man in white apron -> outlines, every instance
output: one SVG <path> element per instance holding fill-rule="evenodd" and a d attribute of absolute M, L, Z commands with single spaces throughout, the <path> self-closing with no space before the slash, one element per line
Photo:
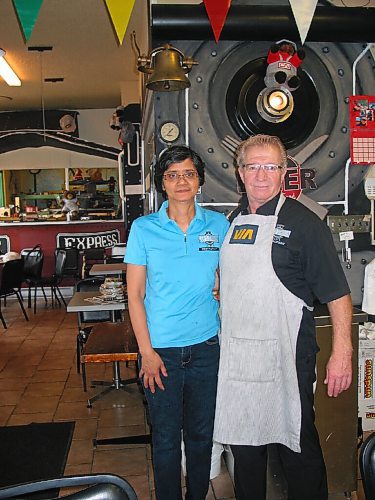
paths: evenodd
<path fill-rule="evenodd" d="M 237 500 L 266 500 L 267 444 L 277 444 L 288 486 L 288 499 L 293 500 L 323 500 L 328 497 L 325 466 L 314 421 L 313 396 L 313 384 L 315 380 L 315 357 L 317 350 L 313 312 L 313 302 L 315 298 L 328 305 L 333 324 L 333 350 L 327 366 L 326 380 L 328 395 L 335 397 L 351 385 L 351 319 L 352 309 L 349 288 L 337 256 L 329 229 L 316 215 L 297 201 L 283 196 L 281 188 L 287 165 L 286 151 L 278 137 L 259 135 L 250 138 L 241 144 L 237 155 L 238 172 L 246 189 L 247 196 L 243 208 L 234 219 L 223 244 L 220 257 L 221 283 L 222 338 L 214 437 L 216 441 L 231 445 L 235 461 L 234 474 Z"/>

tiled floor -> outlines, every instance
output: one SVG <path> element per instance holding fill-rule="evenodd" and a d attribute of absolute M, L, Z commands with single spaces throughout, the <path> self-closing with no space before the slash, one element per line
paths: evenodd
<path fill-rule="evenodd" d="M 93 447 L 92 439 L 141 434 L 147 431 L 142 396 L 135 390 L 132 394 L 122 391 L 115 391 L 94 403 L 90 410 L 86 405 L 87 394 L 93 395 L 100 389 L 89 389 L 88 394 L 83 393 L 81 378 L 75 370 L 76 317 L 75 313 L 66 313 L 64 309 L 52 309 L 39 302 L 36 316 L 29 311 L 30 322 L 25 321 L 16 302 L 10 300 L 3 312 L 8 325 L 8 330 L 0 329 L 0 426 L 19 425 L 34 422 L 46 422 L 72 420 L 76 422 L 73 439 L 65 471 L 65 475 L 96 472 L 115 473 L 126 478 L 135 489 L 140 500 L 154 500 L 153 479 L 149 445 L 122 445 Z M 221 474 L 212 481 L 207 499 L 234 499 L 233 485 L 223 462 Z M 88 381 L 95 379 L 111 380 L 112 365 L 97 364 L 88 366 Z M 364 500 L 361 481 L 358 481 L 358 496 L 355 492 L 351 498 Z M 134 369 L 122 367 L 122 377 L 133 376 Z M 330 500 L 344 498 L 344 495 L 331 495 Z M 281 500 L 276 495 L 271 500 Z"/>
<path fill-rule="evenodd" d="M 17 302 L 9 300 L 3 311 L 8 326 L 7 330 L 0 328 L 0 425 L 20 425 L 35 422 L 46 422 L 72 420 L 76 422 L 73 439 L 65 471 L 66 475 L 72 474 L 105 472 L 114 473 L 124 477 L 131 483 L 140 500 L 154 499 L 152 469 L 149 445 L 131 445 L 101 446 L 94 450 L 92 442 L 93 438 L 103 438 L 147 433 L 142 397 L 136 389 L 130 394 L 124 391 L 114 391 L 95 403 L 91 409 L 86 407 L 87 394 L 93 395 L 101 389 L 89 389 L 88 394 L 83 393 L 81 378 L 76 372 L 75 359 L 75 346 L 77 330 L 75 313 L 66 313 L 64 309 L 45 308 L 42 301 L 38 303 L 37 314 L 29 313 L 30 322 L 25 322 Z M 208 499 L 234 499 L 234 493 L 229 475 L 223 463 L 222 473 L 211 482 Z M 87 369 L 88 381 L 95 379 L 111 380 L 112 374 L 112 364 L 90 364 Z M 122 377 L 133 376 L 134 369 L 123 366 L 121 370 Z"/>

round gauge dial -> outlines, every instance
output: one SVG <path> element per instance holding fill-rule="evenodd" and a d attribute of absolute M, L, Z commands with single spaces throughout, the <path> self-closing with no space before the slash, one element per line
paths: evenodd
<path fill-rule="evenodd" d="M 180 134 L 180 129 L 179 125 L 175 122 L 168 121 L 170 122 L 168 122 L 163 123 L 160 127 L 160 136 L 163 141 L 168 143 L 172 143 L 174 142 L 179 138 Z"/>

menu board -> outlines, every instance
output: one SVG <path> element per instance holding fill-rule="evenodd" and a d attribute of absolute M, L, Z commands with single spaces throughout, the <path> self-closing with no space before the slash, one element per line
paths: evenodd
<path fill-rule="evenodd" d="M 351 160 L 352 164 L 370 164 L 375 163 L 375 96 L 356 95 L 350 97 L 350 128 L 351 135 L 350 148 Z"/>

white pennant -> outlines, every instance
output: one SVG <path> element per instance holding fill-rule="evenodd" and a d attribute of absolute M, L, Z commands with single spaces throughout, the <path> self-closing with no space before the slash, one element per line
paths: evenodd
<path fill-rule="evenodd" d="M 307 34 L 308 33 L 318 0 L 289 0 L 300 36 L 302 44 L 304 44 Z"/>

